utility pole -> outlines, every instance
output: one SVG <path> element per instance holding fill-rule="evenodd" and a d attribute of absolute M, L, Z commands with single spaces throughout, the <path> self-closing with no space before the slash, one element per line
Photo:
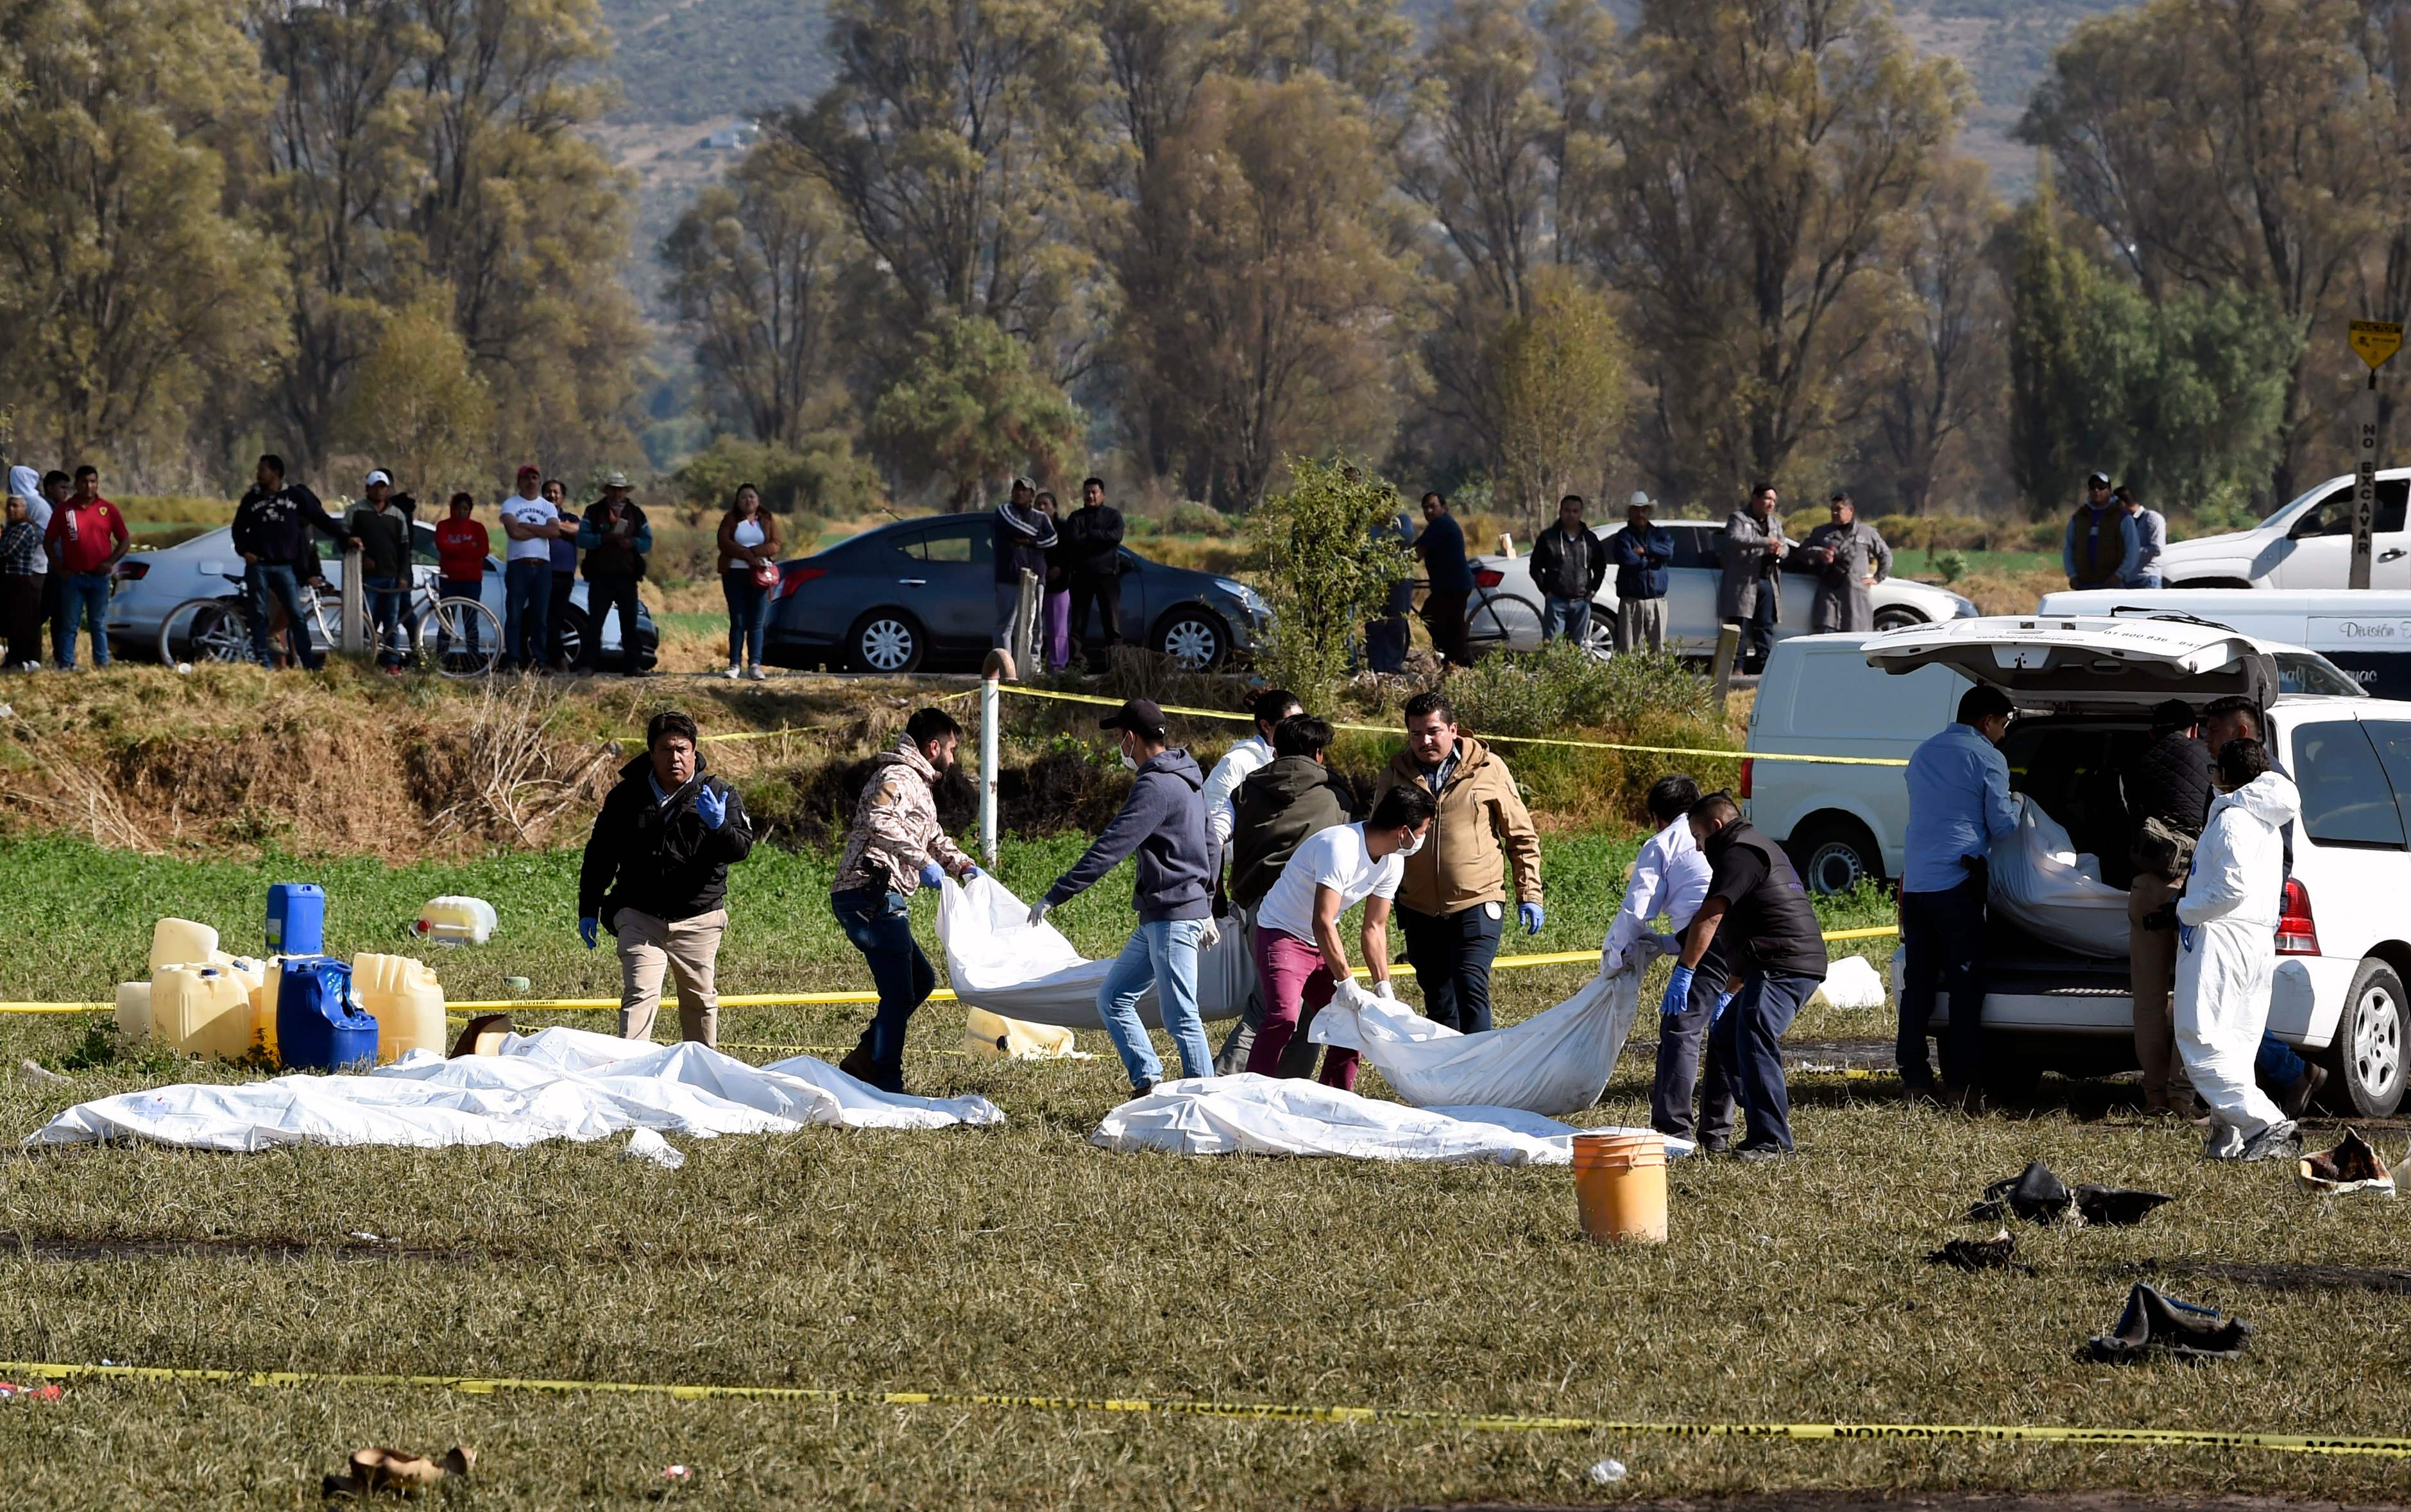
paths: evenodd
<path fill-rule="evenodd" d="M 2360 404 L 2357 430 L 2357 472 L 2348 589 L 2368 589 L 2372 586 L 2375 513 L 2378 435 L 2378 372 L 2403 344 L 2404 326 L 2398 322 L 2361 321 L 2351 322 L 2348 341 L 2369 368 L 2367 385 Z"/>

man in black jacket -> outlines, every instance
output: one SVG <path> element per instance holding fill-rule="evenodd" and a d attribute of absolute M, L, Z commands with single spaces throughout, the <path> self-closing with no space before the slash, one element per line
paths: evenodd
<path fill-rule="evenodd" d="M 1334 738 L 1330 725 L 1322 719 L 1301 713 L 1279 720 L 1273 732 L 1274 760 L 1244 779 L 1235 793 L 1229 894 L 1239 923 L 1251 929 L 1255 911 L 1301 842 L 1322 830 L 1353 821 L 1355 800 L 1343 779 L 1325 766 L 1323 753 Z M 1264 1015 L 1261 993 L 1251 996 L 1216 1057 L 1216 1074 L 1232 1075 L 1244 1069 Z M 1308 1058 L 1316 1046 L 1293 1040 Z"/>
<path fill-rule="evenodd" d="M 244 582 L 250 608 L 255 656 L 262 666 L 273 666 L 270 652 L 271 595 L 285 609 L 294 653 L 307 670 L 317 671 L 324 658 L 314 644 L 300 600 L 300 575 L 318 576 L 311 531 L 359 546 L 327 513 L 316 494 L 303 485 L 287 483 L 282 457 L 270 453 L 257 459 L 255 487 L 241 499 L 232 524 L 232 544 L 246 564 Z"/>
<path fill-rule="evenodd" d="M 1609 564 L 1607 548 L 1584 522 L 1585 500 L 1570 494 L 1559 502 L 1557 527 L 1543 532 L 1532 548 L 1529 567 L 1534 587 L 1544 596 L 1543 639 L 1568 638 L 1577 647 L 1586 646 L 1594 596 L 1603 583 Z"/>
<path fill-rule="evenodd" d="M 600 929 L 616 935 L 623 981 L 619 1034 L 625 1039 L 650 1040 L 665 966 L 676 981 L 682 1039 L 716 1045 L 715 957 L 728 917 L 723 909 L 728 865 L 748 856 L 754 838 L 739 795 L 723 780 L 705 775 L 694 720 L 679 711 L 656 714 L 648 726 L 648 749 L 622 767 L 621 780 L 605 800 L 585 850 L 579 882 L 579 934 L 590 950 L 597 947 Z"/>
<path fill-rule="evenodd" d="M 1092 604 L 1102 613 L 1103 647 L 1109 648 L 1121 643 L 1118 621 L 1121 566 L 1119 548 L 1124 537 L 1124 520 L 1118 511 L 1105 504 L 1103 481 L 1091 476 L 1083 483 L 1083 505 L 1069 516 L 1063 529 L 1069 550 L 1070 606 L 1073 639 L 1080 644 L 1083 660 L 1094 664 L 1095 659 L 1088 632 Z"/>

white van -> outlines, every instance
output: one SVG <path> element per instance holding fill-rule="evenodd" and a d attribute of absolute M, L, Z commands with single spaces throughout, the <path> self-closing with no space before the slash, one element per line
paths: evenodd
<path fill-rule="evenodd" d="M 2214 622 L 2267 642 L 2304 647 L 2317 652 L 2353 677 L 2363 691 L 2379 698 L 2411 698 L 2411 590 L 2168 589 L 2062 590 L 2044 596 L 2037 612 L 2042 616 L 2172 615 Z"/>
<path fill-rule="evenodd" d="M 2199 705 L 2233 693 L 2263 703 L 2279 757 L 2302 792 L 2270 1025 L 2277 1037 L 2321 1055 L 2335 1074 L 2330 1096 L 2364 1117 L 2389 1114 L 2404 1098 L 2406 1028 L 2411 1028 L 2411 914 L 2398 901 L 2411 893 L 2411 703 L 2371 699 L 2317 654 L 2198 622 L 2145 618 L 2024 616 L 1965 620 L 1871 636 L 1806 637 L 1778 645 L 1752 715 L 1749 751 L 1905 756 L 1951 720 L 1959 695 L 1979 680 L 2002 689 L 2018 708 L 2004 748 L 2014 787 L 2067 828 L 2077 850 L 2099 856 L 2103 880 L 2124 888 L 2128 820 L 2118 774 L 2147 735 L 2152 707 L 2172 695 Z M 1992 975 L 1982 1020 L 1987 1030 L 2013 1039 L 1994 1065 L 2097 1073 L 2132 1068 L 2131 1005 L 2124 959 L 2089 959 L 2050 945 L 1996 917 L 1987 948 Z M 1866 874 L 1897 877 L 1907 807 L 1902 769 L 1750 761 L 1745 772 L 1752 821 L 1789 847 L 1805 878 L 1837 879 L 1836 833 L 1854 837 L 1856 860 Z"/>

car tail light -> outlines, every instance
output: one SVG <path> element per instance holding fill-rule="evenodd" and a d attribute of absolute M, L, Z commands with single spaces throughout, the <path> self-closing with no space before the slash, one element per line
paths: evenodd
<path fill-rule="evenodd" d="M 1754 770 L 1754 759 L 1746 758 L 1741 762 L 1737 791 L 1737 796 L 1744 800 L 1751 799 Z"/>
<path fill-rule="evenodd" d="M 787 563 L 781 566 L 781 581 L 772 595 L 773 602 L 788 598 L 803 584 L 826 575 L 826 569 L 808 566 L 797 563 Z"/>
<path fill-rule="evenodd" d="M 1473 575 L 1477 585 L 1483 589 L 1496 589 L 1503 583 L 1504 574 L 1502 571 L 1495 568 L 1483 568 L 1476 571 Z"/>
<path fill-rule="evenodd" d="M 129 559 L 121 561 L 116 568 L 116 576 L 123 581 L 139 581 L 146 576 L 151 564 L 145 561 Z"/>
<path fill-rule="evenodd" d="M 2275 927 L 2276 952 L 2281 955 L 2317 955 L 2321 953 L 2310 900 L 2305 886 L 2297 879 L 2288 878 L 2283 889 L 2280 918 Z"/>

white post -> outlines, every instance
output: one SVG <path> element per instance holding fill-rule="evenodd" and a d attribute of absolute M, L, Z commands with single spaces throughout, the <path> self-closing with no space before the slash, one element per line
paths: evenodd
<path fill-rule="evenodd" d="M 346 545 L 343 554 L 343 577 L 340 591 L 338 648 L 345 652 L 358 652 L 367 649 L 365 593 L 362 573 L 363 555 L 360 549 Z M 297 637 L 306 636 L 306 632 L 296 626 Z"/>
<path fill-rule="evenodd" d="M 980 779 L 980 825 L 983 860 L 989 869 L 995 868 L 998 852 L 998 782 L 1000 682 L 997 669 L 990 666 L 981 684 Z"/>

